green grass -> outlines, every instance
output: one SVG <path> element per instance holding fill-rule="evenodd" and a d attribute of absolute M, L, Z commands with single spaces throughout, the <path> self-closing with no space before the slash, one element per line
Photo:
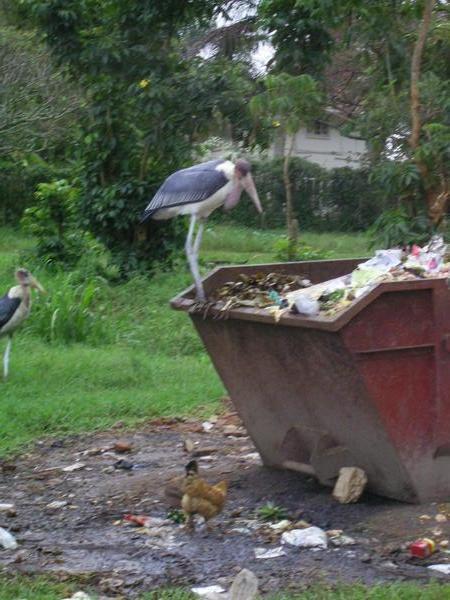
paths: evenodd
<path fill-rule="evenodd" d="M 88 281 L 79 272 L 52 274 L 41 268 L 35 273 L 49 293 L 48 297 L 35 297 L 31 317 L 13 340 L 9 379 L 5 384 L 0 380 L 2 415 L 0 422 L 0 455 L 18 450 L 36 438 L 106 428 L 121 419 L 127 426 L 158 415 L 186 415 L 194 411 L 206 415 L 218 409 L 217 400 L 224 390 L 187 315 L 169 308 L 169 299 L 191 284 L 191 275 L 182 263 L 174 272 L 157 274 L 150 282 L 146 277 L 138 277 L 122 285 L 110 286 L 100 280 Z M 233 262 L 274 262 L 272 247 L 282 232 L 215 226 L 207 229 L 202 252 L 205 272 L 210 261 Z M 20 252 L 32 249 L 34 241 L 10 229 L 0 229 L 0 291 L 11 286 L 14 267 L 21 263 Z M 305 234 L 304 239 L 310 245 L 332 250 L 336 257 L 365 255 L 365 238 L 361 235 L 327 234 Z M 5 348 L 6 340 L 0 339 L 0 352 Z"/>
<path fill-rule="evenodd" d="M 273 248 L 276 241 L 285 232 L 281 231 L 259 230 L 252 230 L 243 227 L 215 226 L 207 228 L 205 233 L 202 248 L 203 261 L 238 263 L 244 262 L 249 263 L 274 262 L 274 253 Z M 349 258 L 366 256 L 368 252 L 366 234 L 322 233 L 300 232 L 300 240 L 315 248 L 331 252 L 334 258 Z"/>
<path fill-rule="evenodd" d="M 380 585 L 369 587 L 358 585 L 352 585 L 338 586 L 333 589 L 327 586 L 315 586 L 308 591 L 270 596 L 269 600 L 445 600 L 450 599 L 450 586 L 437 583 L 425 585 L 419 585 L 412 583 L 398 583 L 400 584 Z M 45 578 L 30 579 L 26 577 L 16 576 L 18 577 L 6 578 L 0 577 L 0 600 L 16 600 L 20 599 L 35 600 L 60 600 L 65 597 L 69 597 L 77 590 L 81 589 L 96 598 L 95 591 L 90 590 L 90 586 L 72 583 L 57 583 Z M 144 593 L 136 600 L 193 600 L 197 597 L 186 590 L 178 589 L 170 589 Z"/>

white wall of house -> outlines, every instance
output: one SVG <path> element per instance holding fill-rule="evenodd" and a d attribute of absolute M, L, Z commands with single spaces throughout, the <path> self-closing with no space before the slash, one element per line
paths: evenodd
<path fill-rule="evenodd" d="M 311 130 L 302 127 L 297 133 L 294 140 L 293 155 L 318 164 L 325 169 L 332 169 L 347 166 L 353 168 L 359 168 L 363 157 L 367 150 L 367 146 L 365 140 L 343 136 L 338 129 L 323 124 L 314 126 Z M 273 157 L 277 156 L 281 156 L 288 146 L 290 139 L 281 139 L 273 143 L 270 149 L 270 153 Z"/>

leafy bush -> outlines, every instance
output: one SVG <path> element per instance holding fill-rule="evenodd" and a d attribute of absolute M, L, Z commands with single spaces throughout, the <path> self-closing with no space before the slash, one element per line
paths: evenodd
<path fill-rule="evenodd" d="M 270 522 L 277 522 L 287 518 L 288 515 L 286 509 L 278 505 L 276 505 L 272 502 L 267 502 L 266 504 L 258 508 L 256 512 L 259 519 L 263 521 Z"/>
<path fill-rule="evenodd" d="M 24 159 L 8 158 L 0 158 L 0 165 L 1 176 L 0 181 L 0 224 L 17 225 L 22 217 L 24 210 L 35 202 L 35 198 L 34 194 L 39 183 L 47 182 L 63 174 L 62 169 L 54 165 L 51 165 L 36 155 L 32 155 Z"/>
<path fill-rule="evenodd" d="M 53 283 L 54 289 L 49 291 L 48 296 L 40 296 L 33 307 L 33 317 L 27 324 L 27 329 L 48 343 L 62 343 L 66 344 L 83 342 L 95 345 L 101 345 L 112 341 L 113 335 L 106 317 L 106 295 L 101 280 L 91 280 L 83 284 L 76 284 L 77 275 L 75 271 L 68 276 L 63 275 Z"/>
<path fill-rule="evenodd" d="M 427 241 L 431 237 L 432 233 L 429 220 L 424 213 L 411 217 L 404 206 L 401 207 L 393 208 L 382 213 L 368 231 L 370 248 L 381 248 L 402 247 L 415 243 L 420 244 Z"/>
<path fill-rule="evenodd" d="M 77 223 L 77 205 L 78 191 L 65 180 L 60 180 L 49 183 L 40 183 L 37 187 L 34 205 L 26 209 L 22 221 L 24 230 L 37 238 L 37 255 L 48 265 L 61 263 L 69 266 L 75 264 L 81 256 L 84 244 L 83 233 L 78 230 Z"/>
<path fill-rule="evenodd" d="M 295 260 L 296 261 L 305 261 L 326 259 L 332 257 L 332 252 L 314 248 L 301 241 L 297 243 L 296 247 L 291 248 L 292 245 L 287 236 L 282 236 L 274 243 L 274 250 L 276 259 L 283 261 Z"/>

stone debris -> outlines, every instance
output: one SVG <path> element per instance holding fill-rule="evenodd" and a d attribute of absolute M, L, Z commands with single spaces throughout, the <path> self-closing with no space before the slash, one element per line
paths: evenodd
<path fill-rule="evenodd" d="M 257 547 L 254 551 L 256 559 L 270 559 L 280 557 L 286 554 L 281 546 L 274 548 L 269 549 Z"/>
<path fill-rule="evenodd" d="M 80 462 L 76 462 L 76 463 L 61 468 L 61 470 L 68 473 L 80 470 L 84 468 L 86 466 L 85 463 Z"/>
<path fill-rule="evenodd" d="M 68 502 L 64 500 L 60 500 L 62 501 L 55 501 L 51 502 L 46 505 L 46 509 L 55 510 L 65 507 L 68 505 Z"/>
<path fill-rule="evenodd" d="M 284 532 L 281 537 L 282 543 L 298 547 L 311 548 L 321 548 L 326 549 L 328 546 L 328 540 L 325 531 L 317 527 L 313 526 L 303 529 L 296 529 Z"/>
<path fill-rule="evenodd" d="M 17 548 L 18 544 L 16 540 L 12 534 L 6 530 L 4 528 L 0 527 L 0 544 L 4 549 L 9 550 L 13 550 Z"/>
<path fill-rule="evenodd" d="M 229 600 L 253 600 L 257 597 L 258 591 L 258 580 L 255 574 L 251 571 L 247 569 L 243 569 L 236 577 L 233 582 L 229 592 Z"/>
<path fill-rule="evenodd" d="M 364 471 L 357 467 L 344 467 L 339 470 L 339 475 L 332 494 L 334 499 L 335 499 L 342 504 L 353 503 L 358 501 L 362 494 L 367 483 L 367 477 Z"/>

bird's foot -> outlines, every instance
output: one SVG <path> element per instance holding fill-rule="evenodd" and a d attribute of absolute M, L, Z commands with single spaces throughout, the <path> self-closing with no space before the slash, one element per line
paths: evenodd
<path fill-rule="evenodd" d="M 189 312 L 193 314 L 201 314 L 205 320 L 211 308 L 215 305 L 215 301 L 209 300 L 201 300 L 197 298 L 196 299 L 191 307 Z"/>

